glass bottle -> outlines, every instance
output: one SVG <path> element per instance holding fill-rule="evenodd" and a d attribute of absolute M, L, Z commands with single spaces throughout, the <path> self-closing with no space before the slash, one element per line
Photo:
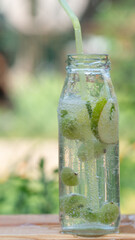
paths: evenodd
<path fill-rule="evenodd" d="M 99 235 L 118 232 L 120 218 L 119 203 L 119 145 L 118 122 L 118 105 L 117 100 L 111 80 L 110 75 L 110 63 L 108 55 L 68 55 L 66 68 L 67 74 L 62 92 L 60 98 L 58 108 L 59 134 L 59 188 L 60 210 L 60 219 L 62 232 L 72 234 L 88 236 L 91 235 Z"/>

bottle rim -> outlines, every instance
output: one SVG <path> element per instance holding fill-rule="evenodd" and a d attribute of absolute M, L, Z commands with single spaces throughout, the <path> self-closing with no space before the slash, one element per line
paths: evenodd
<path fill-rule="evenodd" d="M 70 54 L 68 55 L 67 56 L 67 60 L 66 62 L 68 66 L 67 65 L 67 70 L 70 69 L 83 69 L 110 69 L 110 64 L 109 55 L 107 54 Z"/>
<path fill-rule="evenodd" d="M 101 60 L 105 60 L 109 59 L 109 55 L 107 54 L 68 54 L 67 56 L 68 58 L 79 59 L 91 59 L 96 60 L 97 59 Z"/>

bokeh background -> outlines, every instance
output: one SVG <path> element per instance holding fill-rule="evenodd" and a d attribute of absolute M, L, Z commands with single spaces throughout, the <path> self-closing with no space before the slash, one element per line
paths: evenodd
<path fill-rule="evenodd" d="M 1 0 L 0 3 L 0 214 L 29 213 L 58 213 L 58 146 L 57 107 L 58 101 L 65 77 L 65 62 L 67 53 L 75 53 L 74 33 L 70 21 L 59 4 L 58 0 Z M 121 212 L 126 214 L 131 213 L 135 213 L 135 10 L 135 0 L 78 0 L 68 0 L 69 4 L 78 16 L 81 22 L 83 37 L 84 53 L 107 53 L 110 55 L 112 68 L 111 73 L 112 80 L 118 98 L 120 110 L 120 159 L 121 175 L 120 179 L 121 191 Z"/>

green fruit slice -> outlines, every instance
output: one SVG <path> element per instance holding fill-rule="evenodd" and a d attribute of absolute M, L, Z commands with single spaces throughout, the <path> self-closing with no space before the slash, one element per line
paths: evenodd
<path fill-rule="evenodd" d="M 80 160 L 84 162 L 88 159 L 88 154 L 87 145 L 84 143 L 82 143 L 78 150 L 78 155 L 77 153 L 79 160 Z"/>
<path fill-rule="evenodd" d="M 103 98 L 99 100 L 96 104 L 95 108 L 93 110 L 91 121 L 91 127 L 92 131 L 96 138 L 99 138 L 98 129 L 98 124 L 101 113 L 107 101 L 107 99 L 105 98 Z"/>
<path fill-rule="evenodd" d="M 74 112 L 70 112 L 70 111 L 65 109 L 61 110 L 60 117 L 60 125 L 62 133 L 63 136 L 67 138 L 73 140 L 77 140 L 75 139 L 81 140 L 85 139 L 88 134 L 91 134 L 90 120 L 89 113 L 87 109 L 86 105 L 81 105 L 80 108 L 74 108 L 75 110 Z M 88 105 L 89 107 L 90 110 L 90 105 Z"/>
<path fill-rule="evenodd" d="M 62 210 L 69 216 L 73 217 L 74 218 L 80 217 L 81 214 L 83 209 L 84 209 L 85 206 L 86 208 L 87 201 L 86 197 L 80 194 L 70 194 L 68 195 L 67 195 L 61 198 L 63 199 L 60 199 L 60 205 L 62 206 Z"/>
<path fill-rule="evenodd" d="M 78 153 L 77 154 L 80 161 L 84 162 L 91 159 L 91 147 L 92 147 L 90 143 L 88 142 L 84 142 L 86 143 L 82 143 L 79 148 L 78 151 Z M 95 138 L 92 140 L 94 144 L 93 145 L 94 149 L 93 147 L 94 153 L 94 158 L 98 158 L 102 156 L 106 150 L 107 144 L 101 142 Z"/>
<path fill-rule="evenodd" d="M 119 215 L 119 208 L 117 204 L 113 202 L 109 202 L 102 206 L 100 213 L 100 222 L 106 224 L 110 224 L 116 221 Z"/>
<path fill-rule="evenodd" d="M 105 105 L 100 115 L 99 121 L 98 124 L 98 132 L 100 140 L 105 143 L 110 144 L 117 143 L 118 141 L 118 109 L 116 103 L 113 101 L 108 101 Z"/>
<path fill-rule="evenodd" d="M 91 210 L 88 206 L 86 209 L 85 207 L 82 211 L 82 217 L 89 222 L 97 222 L 99 217 L 98 214 L 98 212 L 95 212 L 91 211 Z"/>
<path fill-rule="evenodd" d="M 78 174 L 72 170 L 72 169 L 68 167 L 64 167 L 61 172 L 61 179 L 64 184 L 68 186 L 75 186 L 79 184 Z"/>
<path fill-rule="evenodd" d="M 64 117 L 61 121 L 61 128 L 63 136 L 69 139 L 80 139 L 81 137 L 79 130 L 78 132 L 77 124 L 77 120 L 75 119 L 73 119 L 69 116 Z"/>
<path fill-rule="evenodd" d="M 102 156 L 106 150 L 107 145 L 106 144 L 99 141 L 100 140 L 95 139 L 94 142 L 94 154 L 95 158 L 98 158 Z"/>
<path fill-rule="evenodd" d="M 66 201 L 68 201 L 69 196 L 67 195 L 60 197 L 59 208 L 60 206 L 60 211 L 65 212 L 65 209 Z"/>

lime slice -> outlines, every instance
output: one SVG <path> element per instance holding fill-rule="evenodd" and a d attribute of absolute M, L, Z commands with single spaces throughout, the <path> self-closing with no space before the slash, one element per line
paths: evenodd
<path fill-rule="evenodd" d="M 75 186 L 79 184 L 78 175 L 78 173 L 74 172 L 73 169 L 72 169 L 68 167 L 64 167 L 61 172 L 61 179 L 64 184 L 68 186 Z"/>
<path fill-rule="evenodd" d="M 113 202 L 109 202 L 109 203 L 104 204 L 101 209 L 99 217 L 100 216 L 100 218 L 99 218 L 101 223 L 108 224 L 110 224 L 116 221 L 119 215 L 119 208 L 117 204 Z"/>
<path fill-rule="evenodd" d="M 80 194 L 72 193 L 68 195 L 66 195 L 65 200 L 65 202 L 63 199 L 62 205 L 64 206 L 62 207 L 65 213 L 69 216 L 75 218 L 80 217 L 82 210 L 83 212 L 84 207 L 86 207 L 87 201 L 86 197 Z"/>
<path fill-rule="evenodd" d="M 98 134 L 101 141 L 105 143 L 110 144 L 117 143 L 118 139 L 118 108 L 116 102 L 115 102 L 112 100 L 108 100 L 108 101 L 105 105 L 100 115 L 98 123 Z"/>
<path fill-rule="evenodd" d="M 88 158 L 88 149 L 86 148 L 88 148 L 87 144 L 83 143 L 82 143 L 78 150 L 78 156 L 79 160 L 83 161 L 84 163 Z"/>
<path fill-rule="evenodd" d="M 87 110 L 86 105 L 80 105 L 82 106 L 77 106 L 76 110 L 74 105 L 73 110 L 75 111 L 72 111 L 68 109 L 62 109 L 60 113 L 61 118 L 60 119 L 60 124 L 63 136 L 69 139 L 76 140 L 74 139 L 82 140 L 86 138 L 89 133 L 91 136 L 91 131 L 89 114 Z"/>
<path fill-rule="evenodd" d="M 103 98 L 99 100 L 96 104 L 95 108 L 93 110 L 91 121 L 91 127 L 92 131 L 96 138 L 99 138 L 98 129 L 98 124 L 101 113 L 107 101 L 106 98 Z"/>
<path fill-rule="evenodd" d="M 79 130 L 78 132 L 77 122 L 76 118 L 71 118 L 73 117 L 69 115 L 65 116 L 67 117 L 61 118 L 61 128 L 63 136 L 69 139 L 80 139 L 81 137 Z"/>
<path fill-rule="evenodd" d="M 107 146 L 105 143 L 103 143 L 100 141 L 96 139 L 94 141 L 94 154 L 95 158 L 100 158 L 104 153 Z"/>
<path fill-rule="evenodd" d="M 92 208 L 86 207 L 82 210 L 82 217 L 89 222 L 97 222 L 99 220 L 98 217 L 98 212 L 94 212 L 90 209 Z"/>

